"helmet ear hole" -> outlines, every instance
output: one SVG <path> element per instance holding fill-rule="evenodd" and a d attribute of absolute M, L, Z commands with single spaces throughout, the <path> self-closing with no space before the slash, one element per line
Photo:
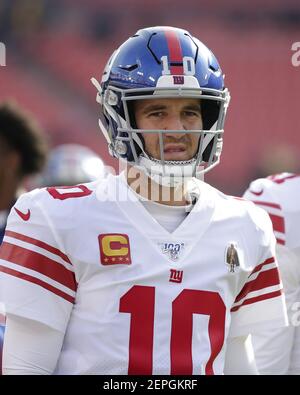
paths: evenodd
<path fill-rule="evenodd" d="M 127 104 L 128 111 L 130 123 L 132 129 L 138 129 L 135 116 L 135 102 L 133 101 L 128 101 Z M 142 150 L 135 140 L 134 142 L 136 152 L 138 158 L 142 152 Z M 141 133 L 135 135 L 140 139 L 143 149 L 144 149 L 145 145 L 144 144 L 144 139 Z M 133 156 L 132 159 L 130 160 L 133 160 Z"/>
<path fill-rule="evenodd" d="M 207 147 L 205 149 L 202 155 L 202 160 L 206 162 L 208 162 L 210 157 L 213 146 L 214 140 L 213 138 L 209 143 Z"/>
<path fill-rule="evenodd" d="M 212 100 L 202 100 L 201 103 L 201 108 L 203 123 L 203 129 L 206 130 L 211 130 L 217 121 L 219 117 L 220 109 L 220 103 Z M 209 143 L 205 149 L 202 155 L 202 159 L 203 161 L 208 162 L 210 158 L 214 143 L 214 137 Z"/>
<path fill-rule="evenodd" d="M 133 129 L 137 129 L 137 125 L 135 115 L 135 105 L 134 101 L 131 101 L 127 103 L 127 105 L 128 111 L 130 124 Z"/>
<path fill-rule="evenodd" d="M 201 101 L 201 110 L 203 122 L 203 129 L 206 130 L 210 130 L 219 118 L 220 106 L 219 102 L 212 100 L 205 99 Z"/>

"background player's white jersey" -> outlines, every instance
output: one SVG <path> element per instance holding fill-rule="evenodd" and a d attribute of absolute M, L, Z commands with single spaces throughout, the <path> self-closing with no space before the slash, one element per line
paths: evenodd
<path fill-rule="evenodd" d="M 0 266 L 7 314 L 13 314 L 39 321 L 66 334 L 55 374 L 223 374 L 227 337 L 243 336 L 255 330 L 285 325 L 286 315 L 276 263 L 274 259 L 275 240 L 268 215 L 252 203 L 226 196 L 199 180 L 200 196 L 192 211 L 174 232 L 170 233 L 157 223 L 132 192 L 121 175 L 97 182 L 69 188 L 52 188 L 36 190 L 21 197 L 11 212 L 3 245 L 0 251 Z"/>
<path fill-rule="evenodd" d="M 274 231 L 277 241 L 277 255 L 285 293 L 289 316 L 290 326 L 286 328 L 276 329 L 269 331 L 265 331 L 256 336 L 253 336 L 253 341 L 258 369 L 263 373 L 276 374 L 300 374 L 300 322 L 299 318 L 300 296 L 300 175 L 285 173 L 280 174 L 263 179 L 259 179 L 251 183 L 244 197 L 253 201 L 268 212 L 272 221 Z"/>

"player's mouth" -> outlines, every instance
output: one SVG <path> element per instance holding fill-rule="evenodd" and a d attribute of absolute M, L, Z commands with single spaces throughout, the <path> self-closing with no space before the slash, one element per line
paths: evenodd
<path fill-rule="evenodd" d="M 186 147 L 186 145 L 182 144 L 175 144 L 171 143 L 173 144 L 166 144 L 164 148 L 164 158 L 166 161 L 175 160 L 179 160 L 179 161 L 188 159 L 188 153 Z"/>

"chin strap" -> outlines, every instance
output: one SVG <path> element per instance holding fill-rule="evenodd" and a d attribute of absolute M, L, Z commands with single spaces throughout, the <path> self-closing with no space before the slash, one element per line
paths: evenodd
<path fill-rule="evenodd" d="M 196 176 L 196 158 L 186 161 L 165 161 L 164 166 L 159 160 L 152 158 L 148 158 L 142 155 L 140 155 L 138 163 L 138 167 L 143 171 L 154 181 L 159 184 L 163 186 L 171 187 L 175 187 L 179 186 L 183 184 L 189 179 Z"/>

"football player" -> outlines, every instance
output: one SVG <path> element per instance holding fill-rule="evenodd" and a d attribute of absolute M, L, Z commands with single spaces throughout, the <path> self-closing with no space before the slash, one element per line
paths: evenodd
<path fill-rule="evenodd" d="M 253 343 L 258 370 L 263 374 L 300 374 L 300 318 L 299 314 L 300 302 L 300 243 L 299 236 L 300 208 L 299 204 L 300 198 L 300 176 L 296 174 L 286 173 L 282 173 L 264 178 L 258 179 L 252 182 L 244 195 L 244 197 L 255 202 L 259 206 L 268 212 L 273 224 L 274 233 L 277 241 L 276 249 L 276 253 L 280 269 L 288 310 L 289 326 L 281 328 L 272 328 L 253 335 Z"/>
<path fill-rule="evenodd" d="M 26 177 L 37 173 L 41 171 L 46 161 L 47 151 L 45 140 L 43 134 L 30 115 L 26 114 L 15 104 L 11 102 L 2 102 L 0 105 L 0 245 L 4 235 L 7 218 L 10 210 L 21 193 L 24 192 L 24 184 Z M 0 301 L 0 373 L 1 371 L 1 361 L 3 338 L 5 320 L 1 306 L 1 299 Z"/>
<path fill-rule="evenodd" d="M 7 217 L 11 208 L 14 204 L 21 193 L 25 191 L 24 186 L 27 177 L 38 173 L 42 171 L 46 161 L 47 155 L 47 151 L 46 142 L 42 132 L 33 119 L 31 115 L 27 114 L 13 102 L 2 102 L 0 105 L 0 245 L 3 238 Z"/>
<path fill-rule="evenodd" d="M 200 176 L 218 164 L 222 148 L 224 119 L 229 102 L 229 92 L 224 85 L 223 74 L 213 53 L 201 42 L 185 30 L 171 27 L 153 27 L 139 30 L 115 51 L 106 66 L 100 81 L 92 80 L 97 89 L 97 101 L 100 105 L 100 127 L 107 141 L 110 153 L 124 164 L 125 169 L 117 176 L 110 175 L 101 181 L 68 188 L 49 188 L 27 194 L 19 200 L 11 214 L 0 254 L 4 302 L 7 312 L 7 330 L 4 343 L 4 373 L 9 374 L 209 374 L 257 374 L 248 335 L 251 331 L 286 325 L 287 317 L 274 253 L 275 243 L 271 222 L 266 212 L 251 203 L 226 196 L 201 180 Z M 29 218 L 23 219 L 19 213 L 29 213 Z"/>

